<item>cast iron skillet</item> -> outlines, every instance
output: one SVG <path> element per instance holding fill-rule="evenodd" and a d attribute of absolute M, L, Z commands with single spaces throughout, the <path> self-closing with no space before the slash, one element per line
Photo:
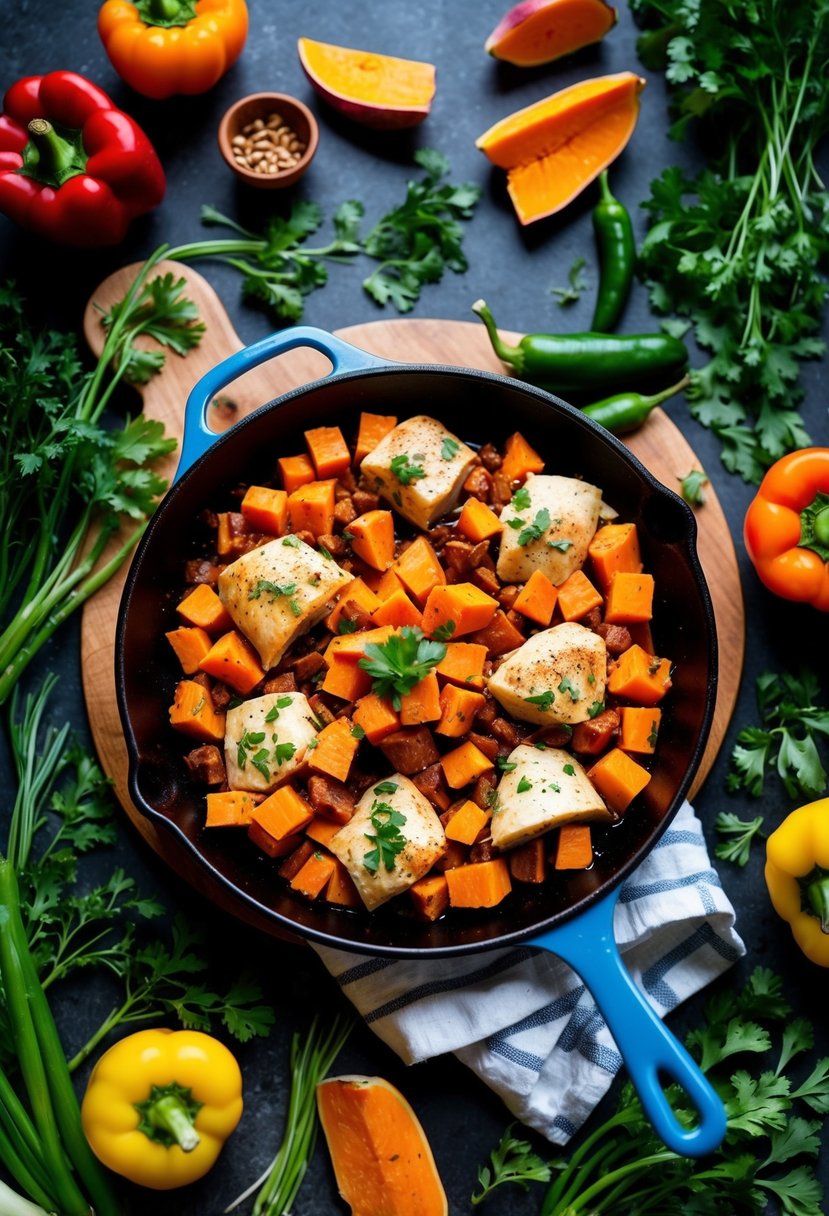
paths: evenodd
<path fill-rule="evenodd" d="M 390 957 L 436 957 L 520 944 L 549 949 L 569 963 L 588 985 L 605 1017 L 656 1130 L 673 1150 L 696 1157 L 712 1152 L 725 1134 L 725 1117 L 720 1101 L 687 1053 L 663 1025 L 629 977 L 613 938 L 613 912 L 620 883 L 648 854 L 680 806 L 701 757 L 713 711 L 716 681 L 716 641 L 711 603 L 695 550 L 696 524 L 692 513 L 679 497 L 657 482 L 617 439 L 557 397 L 501 376 L 461 368 L 401 365 L 382 361 L 320 330 L 302 327 L 277 333 L 223 361 L 193 388 L 187 403 L 181 459 L 174 486 L 155 513 L 133 561 L 122 600 L 116 643 L 116 685 L 130 763 L 130 792 L 136 806 L 162 829 L 174 833 L 237 902 L 282 928 L 330 946 Z M 175 608 L 186 558 L 196 556 L 197 516 L 237 483 L 271 478 L 277 456 L 304 450 L 302 432 L 310 426 L 337 424 L 353 433 L 361 410 L 405 418 L 423 412 L 437 417 L 467 442 L 501 441 L 519 428 L 545 458 L 547 473 L 581 474 L 602 488 L 606 501 L 638 526 L 647 569 L 656 577 L 655 632 L 657 650 L 675 663 L 674 687 L 665 707 L 652 781 L 610 837 L 591 870 L 562 875 L 541 891 L 517 890 L 496 909 L 454 914 L 437 924 L 427 924 L 388 906 L 370 915 L 306 903 L 273 875 L 273 864 L 232 833 L 203 832 L 203 792 L 190 782 L 181 756 L 187 748 L 169 727 L 167 711 L 177 679 L 164 632 L 176 625 Z M 219 438 L 207 425 L 209 403 L 224 386 L 274 355 L 299 346 L 315 348 L 331 360 L 334 374 L 268 403 Z M 668 1078 L 680 1082 L 700 1117 L 694 1129 L 680 1127 L 661 1088 Z"/>

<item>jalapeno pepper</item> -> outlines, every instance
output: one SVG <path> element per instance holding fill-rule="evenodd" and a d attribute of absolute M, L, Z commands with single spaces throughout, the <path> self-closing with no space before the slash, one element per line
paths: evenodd
<path fill-rule="evenodd" d="M 478 300 L 471 308 L 485 323 L 494 352 L 522 378 L 535 385 L 562 394 L 661 387 L 683 373 L 688 361 L 687 351 L 682 341 L 663 333 L 628 335 L 609 335 L 590 332 L 567 335 L 539 334 L 524 335 L 516 347 L 503 342 L 498 333 L 492 314 L 483 300 Z"/>
<path fill-rule="evenodd" d="M 671 397 L 682 391 L 689 384 L 689 377 L 685 376 L 682 380 L 659 393 L 647 396 L 636 392 L 621 393 L 583 407 L 582 412 L 609 430 L 617 434 L 623 434 L 637 429 L 644 424 L 653 409 Z"/>
<path fill-rule="evenodd" d="M 612 195 L 608 183 L 608 175 L 606 169 L 599 176 L 601 197 L 593 212 L 592 219 L 599 254 L 600 276 L 597 298 L 591 326 L 591 331 L 605 333 L 615 329 L 628 298 L 632 284 L 635 262 L 635 243 L 631 218 L 623 204 Z"/>

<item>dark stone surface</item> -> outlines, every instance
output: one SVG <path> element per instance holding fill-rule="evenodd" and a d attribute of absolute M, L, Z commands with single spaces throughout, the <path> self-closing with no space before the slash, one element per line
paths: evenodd
<path fill-rule="evenodd" d="M 164 205 L 135 224 L 122 249 L 83 253 L 43 247 L 0 218 L 0 274 L 17 279 L 37 313 L 60 325 L 78 326 L 88 293 L 108 272 L 148 254 L 159 242 L 181 243 L 199 237 L 199 205 L 208 202 L 252 225 L 287 201 L 278 194 L 251 195 L 238 186 L 217 153 L 216 128 L 226 105 L 245 93 L 266 89 L 292 92 L 309 102 L 321 121 L 318 156 L 295 195 L 320 202 L 328 219 L 339 202 L 354 197 L 366 203 L 366 227 L 401 199 L 415 147 L 435 147 L 450 156 L 453 181 L 472 180 L 483 186 L 483 198 L 464 241 L 471 269 L 425 290 L 413 316 L 470 319 L 470 303 L 483 294 L 503 327 L 524 331 L 588 328 L 597 276 L 589 214 L 597 196 L 592 188 L 560 215 L 523 231 L 514 219 L 502 178 L 474 147 L 474 139 L 499 117 L 588 76 L 638 67 L 633 23 L 625 5 L 608 39 L 555 66 L 523 71 L 496 64 L 483 53 L 483 42 L 506 8 L 498 0 L 344 3 L 252 0 L 249 44 L 234 70 L 206 96 L 155 104 L 136 95 L 117 79 L 97 38 L 92 7 L 72 0 L 58 6 L 41 0 L 3 0 L 0 79 L 3 89 L 19 76 L 66 68 L 89 74 L 144 126 L 160 152 L 170 183 Z M 215 959 L 246 957 L 264 982 L 278 1017 L 271 1040 L 238 1049 L 246 1080 L 247 1110 L 240 1130 L 207 1181 L 186 1191 L 154 1197 L 136 1191 L 132 1211 L 163 1216 L 213 1216 L 256 1177 L 275 1151 L 287 1100 L 287 1058 L 291 1034 L 343 1001 L 311 952 L 266 940 L 218 916 L 178 883 L 125 825 L 113 858 L 146 889 L 205 924 Z M 754 680 L 759 672 L 807 666 L 819 670 L 827 695 L 825 621 L 815 613 L 775 601 L 762 590 L 747 561 L 740 538 L 742 519 L 753 490 L 721 469 L 715 443 L 688 415 L 681 399 L 670 407 L 719 492 L 737 543 L 747 609 L 748 637 L 744 683 L 727 744 L 696 804 L 712 847 L 714 816 L 726 806 L 744 816 L 762 811 L 771 830 L 792 806 L 775 782 L 760 802 L 724 794 L 729 748 L 739 727 L 755 720 Z M 354 1033 L 337 1066 L 339 1072 L 379 1073 L 401 1087 L 424 1121 L 454 1212 L 467 1211 L 477 1169 L 509 1120 L 498 1099 L 451 1057 L 407 1070 L 362 1026 Z M 299 35 L 436 62 L 439 91 L 429 121 L 414 131 L 379 135 L 343 122 L 316 100 L 299 66 L 295 41 Z M 829 1052 L 825 1013 L 825 975 L 804 960 L 767 903 L 760 848 L 744 871 L 720 866 L 749 954 L 721 983 L 738 988 L 755 965 L 769 966 L 781 975 L 796 1011 L 816 1023 L 819 1054 Z M 636 209 L 651 179 L 668 163 L 693 163 L 695 151 L 667 140 L 666 94 L 660 75 L 648 75 L 639 127 L 613 172 L 613 189 L 633 210 L 638 236 L 644 231 L 644 215 Z M 54 720 L 70 719 L 82 739 L 88 738 L 79 672 L 79 623 L 75 619 L 43 652 L 25 680 L 32 687 L 50 670 L 62 677 L 52 705 Z M 360 287 L 364 266 L 332 267 L 328 286 L 307 298 L 305 321 L 329 329 L 397 314 L 378 310 Z M 81 1044 L 113 996 L 103 981 L 84 981 L 61 995 L 58 1015 L 69 1052 Z M 265 314 L 241 302 L 236 272 L 202 262 L 198 268 L 217 287 L 242 339 L 253 342 L 272 328 Z M 328 1216 L 341 1211 L 324 1149 L 320 1147 L 296 1207 L 301 1216 Z M 815 442 L 826 443 L 826 362 L 809 365 L 804 374 L 806 422 Z M 590 289 L 569 311 L 559 311 L 548 289 L 564 283 L 577 256 L 586 257 Z M 642 286 L 635 288 L 622 328 L 629 333 L 653 328 Z M 526 1197 L 514 1188 L 489 1206 L 519 1215 L 537 1211 L 539 1189 Z M 669 1019 L 680 1034 L 697 1022 L 705 999 L 701 995 Z M 0 752 L 0 773 L 6 790 L 13 780 L 4 738 Z M 828 1182 L 824 1152 L 820 1176 Z"/>

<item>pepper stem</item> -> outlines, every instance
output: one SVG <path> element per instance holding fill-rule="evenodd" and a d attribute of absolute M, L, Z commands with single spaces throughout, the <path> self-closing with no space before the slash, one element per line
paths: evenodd
<path fill-rule="evenodd" d="M 801 511 L 801 534 L 799 542 L 800 547 L 809 549 L 816 553 L 822 560 L 829 561 L 829 494 L 818 492 L 812 502 Z"/>
<path fill-rule="evenodd" d="M 829 874 L 825 871 L 818 871 L 816 876 L 807 883 L 806 894 L 809 905 L 811 909 L 820 921 L 821 929 L 824 934 L 829 934 Z"/>
<path fill-rule="evenodd" d="M 194 1125 L 195 1118 L 202 1104 L 194 1100 L 191 1090 L 174 1083 L 164 1086 L 152 1086 L 149 1098 L 145 1101 L 134 1105 L 141 1117 L 138 1128 L 150 1139 L 167 1147 L 177 1145 L 186 1153 L 194 1150 L 201 1141 Z"/>
<path fill-rule="evenodd" d="M 481 318 L 485 325 L 494 351 L 502 361 L 511 365 L 519 375 L 523 372 L 524 364 L 524 351 L 519 347 L 504 343 L 499 334 L 493 317 L 484 300 L 478 299 L 472 306 L 472 311 Z"/>
<path fill-rule="evenodd" d="M 690 383 L 690 375 L 685 375 L 680 381 L 668 388 L 656 394 L 642 398 L 642 408 L 647 410 L 648 413 L 666 400 L 684 390 Z"/>
<path fill-rule="evenodd" d="M 79 175 L 85 171 L 86 159 L 79 145 L 78 133 L 72 131 L 69 138 L 57 132 L 51 123 L 45 118 L 35 118 L 28 123 L 29 142 L 24 157 L 23 172 L 44 184 L 57 188 L 72 177 Z"/>
<path fill-rule="evenodd" d="M 605 203 L 609 203 L 617 201 L 611 191 L 609 185 L 608 171 L 605 168 L 599 175 L 599 182 L 601 201 Z"/>
<path fill-rule="evenodd" d="M 185 26 L 197 16 L 195 5 L 195 0 L 137 0 L 135 7 L 142 22 L 147 25 L 168 28 Z"/>

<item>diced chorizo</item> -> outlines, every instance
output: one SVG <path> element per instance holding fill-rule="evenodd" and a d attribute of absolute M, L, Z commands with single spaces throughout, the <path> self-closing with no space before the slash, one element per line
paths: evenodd
<path fill-rule="evenodd" d="M 546 860 L 544 850 L 544 843 L 541 838 L 537 838 L 509 851 L 508 858 L 511 877 L 516 881 L 528 883 L 540 883 L 544 881 L 546 876 Z"/>
<path fill-rule="evenodd" d="M 467 740 L 480 750 L 489 759 L 494 762 L 499 753 L 500 748 L 497 739 L 470 730 L 467 736 Z"/>
<path fill-rule="evenodd" d="M 450 540 L 444 545 L 443 554 L 445 565 L 465 577 L 469 574 L 471 567 L 471 556 L 474 547 L 470 543 L 456 540 Z"/>
<path fill-rule="evenodd" d="M 330 706 L 324 698 L 322 694 L 317 693 L 308 698 L 309 706 L 317 719 L 321 722 L 323 726 L 328 725 L 336 719 L 336 715 Z"/>
<path fill-rule="evenodd" d="M 331 534 L 322 534 L 317 537 L 317 548 L 320 550 L 325 550 L 335 559 L 345 556 L 347 552 L 347 546 L 345 541 L 341 537 Z"/>
<path fill-rule="evenodd" d="M 285 671 L 265 681 L 262 690 L 263 694 L 280 693 L 291 693 L 297 691 L 297 683 L 296 676 L 294 671 Z"/>
<path fill-rule="evenodd" d="M 317 651 L 313 651 L 291 661 L 290 666 L 295 676 L 297 683 L 304 683 L 312 679 L 320 671 L 326 666 L 325 658 Z"/>
<path fill-rule="evenodd" d="M 357 487 L 357 483 L 352 470 L 349 466 L 339 475 L 335 491 L 336 495 L 345 494 L 349 495 L 353 494 Z"/>
<path fill-rule="evenodd" d="M 572 738 L 573 728 L 566 724 L 557 724 L 541 728 L 528 736 L 523 742 L 537 746 L 542 744 L 552 748 L 559 748 L 566 747 Z"/>
<path fill-rule="evenodd" d="M 357 518 L 357 513 L 351 496 L 347 495 L 335 503 L 334 514 L 335 525 L 342 530 Z"/>
<path fill-rule="evenodd" d="M 613 655 L 618 655 L 629 649 L 633 642 L 630 630 L 624 625 L 600 623 L 595 631 L 604 638 L 607 651 Z"/>
<path fill-rule="evenodd" d="M 209 690 L 212 702 L 215 709 L 222 710 L 226 708 L 235 694 L 227 685 L 220 681 L 209 681 L 205 685 Z"/>
<path fill-rule="evenodd" d="M 183 758 L 190 772 L 196 780 L 205 785 L 219 785 L 226 781 L 226 772 L 223 758 L 219 750 L 215 745 L 209 744 L 194 749 Z"/>
<path fill-rule="evenodd" d="M 370 614 L 360 605 L 354 601 L 349 601 L 346 599 L 340 614 L 340 618 L 354 623 L 356 627 L 355 632 L 371 628 L 373 624 Z M 344 595 L 347 596 L 347 590 Z"/>
<path fill-rule="evenodd" d="M 380 501 L 378 495 L 364 488 L 360 487 L 353 492 L 352 499 L 354 507 L 358 514 L 361 515 L 369 511 L 378 509 Z"/>
<path fill-rule="evenodd" d="M 503 609 L 508 610 L 512 609 L 515 601 L 519 593 L 519 588 L 514 585 L 507 585 L 501 589 L 497 596 L 497 598 Z"/>
<path fill-rule="evenodd" d="M 485 703 L 478 710 L 475 716 L 475 721 L 478 726 L 485 728 L 489 728 L 494 720 L 498 715 L 499 707 L 492 697 L 487 693 Z"/>
<path fill-rule="evenodd" d="M 609 709 L 602 712 L 592 719 L 578 724 L 573 728 L 572 741 L 573 750 L 581 754 L 592 755 L 597 755 L 608 747 L 613 739 L 618 735 L 620 724 L 619 716 L 616 710 Z"/>
<path fill-rule="evenodd" d="M 433 869 L 441 873 L 467 863 L 470 852 L 469 848 L 457 841 L 447 840 L 444 852 L 434 863 Z"/>
<path fill-rule="evenodd" d="M 495 717 L 490 724 L 489 728 L 492 734 L 498 741 L 507 746 L 511 750 L 523 742 L 524 735 L 514 722 L 502 717 Z"/>
<path fill-rule="evenodd" d="M 407 776 L 420 772 L 439 761 L 440 755 L 431 732 L 425 725 L 412 728 L 403 728 L 389 734 L 380 742 L 380 747 L 390 764 L 400 773 Z"/>
<path fill-rule="evenodd" d="M 482 774 L 476 781 L 472 791 L 471 800 L 480 808 L 486 810 L 491 808 L 495 799 L 496 789 L 496 780 L 494 774 Z"/>
<path fill-rule="evenodd" d="M 291 853 L 285 859 L 279 866 L 278 872 L 281 877 L 292 880 L 317 849 L 317 845 L 309 840 L 305 840 Z"/>
<path fill-rule="evenodd" d="M 491 495 L 493 507 L 502 507 L 509 503 L 512 497 L 512 484 L 509 478 L 500 472 L 496 472 L 493 478 L 493 483 Z"/>
<path fill-rule="evenodd" d="M 474 546 L 469 556 L 469 567 L 474 570 L 489 560 L 489 544 L 487 539 L 479 542 Z"/>
<path fill-rule="evenodd" d="M 185 564 L 185 581 L 189 584 L 206 584 L 213 587 L 217 582 L 219 573 L 219 566 L 214 562 L 204 559 L 190 559 Z"/>
<path fill-rule="evenodd" d="M 446 811 L 452 801 L 451 795 L 439 762 L 431 765 L 413 777 L 413 783 L 424 796 L 440 811 Z"/>
<path fill-rule="evenodd" d="M 488 442 L 483 445 L 479 450 L 478 454 L 482 464 L 488 471 L 493 472 L 497 471 L 501 467 L 502 461 L 502 456 L 493 444 Z"/>
<path fill-rule="evenodd" d="M 580 624 L 593 631 L 597 631 L 602 621 L 602 615 L 600 607 L 594 607 L 588 611 L 586 615 L 580 619 Z"/>
<path fill-rule="evenodd" d="M 310 530 L 301 530 L 295 533 L 296 537 L 303 543 L 308 545 L 312 548 L 316 546 L 317 540 L 316 536 Z"/>
<path fill-rule="evenodd" d="M 475 570 L 472 577 L 472 582 L 487 594 L 497 597 L 501 589 L 501 585 L 494 571 L 488 568 L 482 563 Z"/>
<path fill-rule="evenodd" d="M 310 776 L 307 785 L 309 802 L 316 813 L 341 824 L 347 823 L 353 817 L 355 801 L 354 797 L 343 783 L 323 775 L 315 775 Z"/>
<path fill-rule="evenodd" d="M 463 484 L 463 489 L 468 495 L 488 504 L 491 495 L 492 479 L 488 471 L 483 466 L 479 465 L 474 467 L 467 476 Z"/>
<path fill-rule="evenodd" d="M 486 836 L 484 839 L 476 841 L 471 847 L 469 854 L 469 863 L 475 863 L 489 861 L 499 855 L 499 851 L 492 841 L 491 836 Z"/>

